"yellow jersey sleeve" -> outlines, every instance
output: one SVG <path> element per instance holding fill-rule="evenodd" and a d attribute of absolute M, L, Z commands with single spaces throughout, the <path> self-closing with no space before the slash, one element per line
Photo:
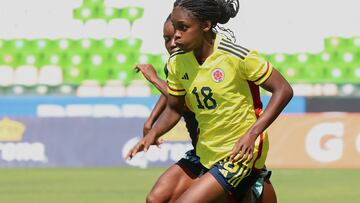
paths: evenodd
<path fill-rule="evenodd" d="M 168 87 L 167 89 L 169 94 L 171 95 L 178 96 L 182 96 L 186 94 L 186 92 L 184 88 L 180 82 L 176 73 L 176 71 L 174 68 L 175 66 L 173 65 L 174 61 L 175 60 L 169 60 L 167 64 L 167 69 L 168 73 L 167 80 Z"/>
<path fill-rule="evenodd" d="M 259 55 L 256 51 L 252 50 L 244 59 L 242 62 L 243 68 L 240 69 L 245 79 L 253 82 L 257 85 L 261 84 L 267 80 L 271 74 L 273 68 L 271 64 Z"/>

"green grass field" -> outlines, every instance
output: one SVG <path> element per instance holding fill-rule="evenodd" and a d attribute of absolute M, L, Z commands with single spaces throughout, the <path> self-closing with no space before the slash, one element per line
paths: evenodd
<path fill-rule="evenodd" d="M 3 203 L 139 203 L 144 202 L 145 196 L 157 178 L 166 168 L 139 169 L 125 168 L 80 168 L 76 169 L 72 168 L 62 169 L 32 169 L 24 168 L 22 169 L 0 169 L 0 202 Z M 359 193 L 360 185 L 360 169 L 276 169 L 273 170 L 272 181 L 277 193 L 279 203 L 356 203 L 360 202 L 360 197 Z"/>

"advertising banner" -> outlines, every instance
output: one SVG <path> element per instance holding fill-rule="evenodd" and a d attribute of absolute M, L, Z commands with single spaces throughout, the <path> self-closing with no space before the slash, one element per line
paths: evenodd
<path fill-rule="evenodd" d="M 141 153 L 131 160 L 124 161 L 123 157 L 128 150 L 135 145 L 142 135 L 142 128 L 145 120 L 141 118 L 33 118 L 2 118 L 0 121 L 0 167 L 60 167 L 127 166 L 145 167 L 152 166 L 167 166 L 173 163 L 182 157 L 186 151 L 192 148 L 191 143 L 181 138 L 174 138 L 174 141 L 168 141 L 162 145 L 160 150 L 153 146 L 147 154 Z"/>
<path fill-rule="evenodd" d="M 138 142 L 142 135 L 143 118 L 12 118 L 2 117 L 0 121 L 0 167 L 73 167 L 116 166 L 138 167 L 143 168 L 157 166 L 168 166 L 174 163 L 182 157 L 186 151 L 192 148 L 184 122 L 180 121 L 177 126 L 163 137 L 165 141 L 159 148 L 152 146 L 147 153 L 140 153 L 130 160 L 123 160 L 124 155 Z M 269 168 L 360 168 L 360 114 L 325 114 L 281 115 L 269 129 L 270 149 L 266 163 Z"/>
<path fill-rule="evenodd" d="M 360 114 L 344 113 L 322 113 L 320 114 L 288 115 L 279 117 L 269 129 L 270 143 L 270 149 L 267 160 L 268 167 L 287 168 L 360 168 Z"/>

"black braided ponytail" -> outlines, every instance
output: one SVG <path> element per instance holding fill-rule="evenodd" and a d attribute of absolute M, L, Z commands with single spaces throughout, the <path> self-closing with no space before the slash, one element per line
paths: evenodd
<path fill-rule="evenodd" d="M 237 14 L 239 10 L 239 0 L 176 0 L 174 4 L 174 8 L 178 6 L 184 8 L 192 13 L 198 20 L 203 22 L 208 20 L 211 21 L 213 27 L 215 27 L 218 23 L 223 24 L 227 23 L 231 19 L 229 18 L 234 18 Z"/>
<path fill-rule="evenodd" d="M 218 32 L 220 30 L 226 33 L 225 36 L 231 40 L 235 42 L 236 40 L 234 33 L 229 29 L 218 26 L 218 23 L 223 24 L 227 23 L 230 19 L 235 17 L 238 13 L 239 9 L 239 0 L 176 0 L 174 3 L 174 8 L 178 6 L 183 8 L 191 12 L 193 16 L 197 18 L 199 21 L 204 22 L 208 20 L 211 22 L 212 26 L 214 32 Z"/>
<path fill-rule="evenodd" d="M 237 0 L 216 0 L 218 3 L 220 13 L 218 23 L 223 24 L 227 23 L 230 19 L 230 18 L 234 18 L 237 14 L 239 10 L 239 1 Z"/>

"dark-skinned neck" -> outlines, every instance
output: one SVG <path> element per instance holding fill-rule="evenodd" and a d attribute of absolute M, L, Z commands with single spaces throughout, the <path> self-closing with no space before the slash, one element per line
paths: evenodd
<path fill-rule="evenodd" d="M 205 61 L 213 52 L 213 47 L 215 40 L 216 35 L 214 32 L 204 33 L 204 38 L 199 48 L 193 51 L 196 59 L 199 64 L 202 65 Z"/>

